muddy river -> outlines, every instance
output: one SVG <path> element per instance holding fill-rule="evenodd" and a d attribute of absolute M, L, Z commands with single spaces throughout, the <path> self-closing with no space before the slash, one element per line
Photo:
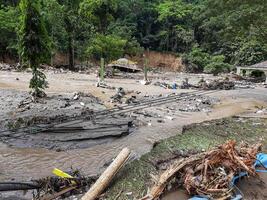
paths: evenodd
<path fill-rule="evenodd" d="M 58 152 L 50 150 L 33 148 L 14 148 L 1 144 L 0 149 L 0 158 L 1 162 L 0 167 L 1 172 L 0 177 L 1 181 L 14 179 L 17 180 L 24 180 L 35 179 L 50 175 L 53 168 L 56 167 L 66 171 L 71 167 L 80 169 L 87 174 L 95 174 L 101 172 L 104 168 L 103 166 L 111 161 L 123 147 L 129 147 L 132 151 L 132 157 L 137 157 L 149 151 L 155 142 L 174 135 L 180 133 L 183 125 L 200 122 L 208 120 L 226 117 L 246 112 L 251 112 L 264 105 L 264 103 L 260 101 L 243 99 L 232 99 L 229 101 L 224 101 L 218 105 L 214 106 L 212 112 L 206 113 L 183 113 L 173 121 L 169 121 L 163 124 L 154 124 L 140 128 L 127 136 L 101 145 L 97 145 L 91 148 L 85 149 L 80 149 Z"/>

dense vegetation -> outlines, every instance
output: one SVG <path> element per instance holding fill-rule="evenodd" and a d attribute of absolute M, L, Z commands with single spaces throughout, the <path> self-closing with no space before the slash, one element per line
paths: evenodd
<path fill-rule="evenodd" d="M 32 73 L 33 75 L 29 86 L 32 90 L 32 95 L 36 97 L 41 97 L 45 95 L 44 90 L 48 85 L 45 74 L 38 69 L 41 63 L 46 61 L 49 57 L 50 51 L 50 40 L 46 31 L 43 19 L 41 16 L 40 5 L 38 1 L 26 0 L 21 0 L 20 5 L 21 14 L 20 17 L 20 23 L 21 25 L 19 31 L 19 50 L 23 63 L 32 69 Z"/>
<path fill-rule="evenodd" d="M 46 59 L 47 63 L 53 62 L 53 55 L 57 52 L 69 54 L 69 68 L 74 69 L 74 59 L 87 60 L 94 59 L 99 60 L 102 56 L 107 60 L 115 59 L 124 55 L 136 55 L 147 49 L 174 53 L 182 56 L 189 70 L 202 71 L 213 73 L 230 70 L 232 65 L 249 65 L 267 59 L 267 0 L 120 0 L 31 0 L 40 4 L 40 14 L 51 42 L 50 57 Z M 21 37 L 21 16 L 25 15 L 25 11 L 19 9 L 19 0 L 0 0 L 0 54 L 2 58 L 6 55 L 18 58 L 22 58 L 19 42 Z"/>

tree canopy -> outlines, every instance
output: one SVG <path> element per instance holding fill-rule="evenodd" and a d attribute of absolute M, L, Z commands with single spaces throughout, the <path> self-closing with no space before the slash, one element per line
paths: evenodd
<path fill-rule="evenodd" d="M 207 56 L 212 62 L 216 62 L 225 67 L 229 65 L 250 65 L 267 59 L 267 0 L 149 0 L 126 0 L 122 1 L 112 0 L 40 0 L 40 13 L 44 20 L 44 24 L 51 42 L 51 61 L 55 53 L 59 52 L 69 55 L 69 67 L 74 70 L 75 59 L 85 60 L 89 58 L 98 59 L 100 54 L 107 57 L 106 59 L 115 59 L 126 54 L 135 55 L 142 52 L 142 49 L 149 49 L 158 51 L 171 52 L 184 57 L 184 59 L 190 66 L 199 71 L 204 70 L 209 63 L 205 62 L 204 67 L 199 60 L 205 60 Z M 18 8 L 19 0 L 7 1 L 1 0 L 0 5 L 0 52 L 2 59 L 6 54 L 11 55 L 15 58 L 18 57 L 18 40 L 20 33 L 17 28 L 19 19 L 23 14 Z M 114 54 L 110 52 L 112 48 L 116 50 Z M 101 52 L 98 50 L 101 45 Z M 210 59 L 214 57 L 219 59 Z"/>
<path fill-rule="evenodd" d="M 40 64 L 46 62 L 49 57 L 50 51 L 50 40 L 47 33 L 41 13 L 40 8 L 40 4 L 39 0 L 22 0 L 19 5 L 21 13 L 20 17 L 19 42 L 19 49 L 20 55 L 24 64 L 31 68 L 33 75 L 30 81 L 30 87 L 33 91 L 32 92 L 33 96 L 39 97 L 44 95 L 44 90 L 47 86 L 46 77 L 42 72 L 38 70 Z"/>

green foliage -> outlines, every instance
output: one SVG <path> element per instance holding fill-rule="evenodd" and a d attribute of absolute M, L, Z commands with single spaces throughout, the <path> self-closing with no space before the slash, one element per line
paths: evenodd
<path fill-rule="evenodd" d="M 190 48 L 194 41 L 194 34 L 191 26 L 190 26 L 192 18 L 193 6 L 189 3 L 187 3 L 181 0 L 175 1 L 169 0 L 165 0 L 157 6 L 157 10 L 159 15 L 158 20 L 162 25 L 162 29 L 160 30 L 158 35 L 160 40 L 160 48 L 163 50 L 168 50 L 182 52 Z"/>
<path fill-rule="evenodd" d="M 215 56 L 211 56 L 209 63 L 204 67 L 204 72 L 209 73 L 211 73 L 217 75 L 219 73 L 225 72 L 229 72 L 231 69 L 231 65 L 227 63 L 223 62 L 225 61 L 225 56 L 221 55 L 217 55 Z"/>
<path fill-rule="evenodd" d="M 80 8 L 80 12 L 89 18 L 89 20 L 91 20 L 101 33 L 105 33 L 110 22 L 114 20 L 114 15 L 118 7 L 118 1 L 116 0 L 85 0 L 81 3 Z"/>
<path fill-rule="evenodd" d="M 217 55 L 213 56 L 205 52 L 200 48 L 196 46 L 194 46 L 189 54 L 185 54 L 183 57 L 183 61 L 187 66 L 187 71 L 194 72 L 203 71 L 207 73 L 211 73 L 216 74 L 223 72 L 229 72 L 231 68 L 231 64 L 225 63 L 225 56 L 221 55 Z"/>
<path fill-rule="evenodd" d="M 267 8 L 267 4 L 266 0 L 223 0 L 207 0 L 199 4 L 194 16 L 197 26 L 197 36 L 198 40 L 207 51 L 214 52 L 221 52 L 226 56 L 226 60 L 235 64 L 241 65 L 246 64 L 250 64 L 267 59 L 267 57 L 263 56 L 259 59 L 259 54 L 263 54 L 264 50 L 260 50 L 259 46 L 266 44 L 267 38 L 267 17 L 266 12 Z M 258 44 L 253 44 L 256 40 Z M 249 58 L 249 62 L 245 60 Z M 255 54 L 258 54 L 256 57 Z"/>
<path fill-rule="evenodd" d="M 168 21 L 175 20 L 173 21 L 182 20 L 186 17 L 191 14 L 192 10 L 192 8 L 190 4 L 188 4 L 181 0 L 175 0 L 177 1 L 169 0 L 165 0 L 157 6 L 157 10 L 159 14 L 158 20 L 161 21 Z"/>
<path fill-rule="evenodd" d="M 1 37 L 0 44 L 0 55 L 2 55 L 6 53 L 11 53 L 16 54 L 17 39 L 16 32 L 16 28 L 18 25 L 18 13 L 16 8 L 12 7 L 7 7 L 1 6 L 0 9 L 0 39 Z"/>
<path fill-rule="evenodd" d="M 22 0 L 20 3 L 21 14 L 20 39 L 20 44 L 19 48 L 21 57 L 23 62 L 29 66 L 32 70 L 33 76 L 30 82 L 30 88 L 33 89 L 32 94 L 35 96 L 44 96 L 44 90 L 47 86 L 47 82 L 45 80 L 45 75 L 38 70 L 40 63 L 46 62 L 50 55 L 50 41 L 47 34 L 42 17 L 40 11 L 40 2 L 37 0 L 31 1 L 33 0 Z"/>
<path fill-rule="evenodd" d="M 238 49 L 236 51 L 234 56 L 235 60 L 235 64 L 240 65 L 251 65 L 267 59 L 267 47 L 266 45 L 259 42 L 259 41 L 249 40 L 251 41 L 243 42 L 242 43 Z"/>
<path fill-rule="evenodd" d="M 42 9 L 42 14 L 46 28 L 50 38 L 51 38 L 51 42 L 52 52 L 54 53 L 58 51 L 66 51 L 67 47 L 67 33 L 65 29 L 64 18 L 65 14 L 64 11 L 64 6 L 60 4 L 59 4 L 57 0 L 42 0 L 41 3 Z"/>
<path fill-rule="evenodd" d="M 103 57 L 104 59 L 105 57 L 106 62 L 108 62 L 112 60 L 117 59 L 123 56 L 125 50 L 124 50 L 126 46 L 127 40 L 125 40 L 115 35 L 107 35 L 97 34 L 91 42 L 87 50 L 87 54 L 91 57 L 98 60 Z"/>
<path fill-rule="evenodd" d="M 31 94 L 35 97 L 44 97 L 45 95 L 44 91 L 47 87 L 48 89 L 48 82 L 46 81 L 46 77 L 44 73 L 37 69 L 33 69 L 33 75 L 30 81 L 29 89 L 30 87 L 32 90 Z"/>
<path fill-rule="evenodd" d="M 185 55 L 184 60 L 188 65 L 188 69 L 200 71 L 212 71 L 211 68 L 219 69 L 221 65 L 224 70 L 227 66 L 212 61 L 212 55 L 225 55 L 224 63 L 228 63 L 232 65 L 250 65 L 267 59 L 267 17 L 266 13 L 267 7 L 267 0 L 207 0 L 203 1 L 195 0 L 126 0 L 122 1 L 114 0 L 38 0 L 41 2 L 40 15 L 44 20 L 44 25 L 51 40 L 52 53 L 61 52 L 69 55 L 69 67 L 74 70 L 75 58 L 82 60 L 88 59 L 88 55 L 99 60 L 103 54 L 108 60 L 118 56 L 105 55 L 107 51 L 102 49 L 117 49 L 109 54 L 121 55 L 125 54 L 132 55 L 141 54 L 144 48 L 159 51 L 169 51 Z M 19 25 L 18 17 L 26 14 L 19 12 L 17 8 L 18 0 L 11 1 L 0 1 L 0 55 L 17 55 L 18 43 L 17 38 L 21 38 L 21 33 L 16 30 Z M 31 1 L 34 5 L 37 0 Z M 111 48 L 111 43 L 116 46 Z M 42 57 L 46 58 L 45 53 Z"/>
<path fill-rule="evenodd" d="M 211 56 L 207 53 L 203 51 L 204 50 L 196 46 L 194 46 L 191 52 L 187 54 L 184 54 L 183 58 L 183 62 L 187 65 L 187 71 L 193 72 L 196 71 L 202 71 L 206 65 L 208 65 L 210 57 Z"/>
<path fill-rule="evenodd" d="M 124 49 L 124 54 L 126 54 L 132 56 L 140 55 L 142 54 L 144 50 L 140 45 L 135 38 L 129 38 L 131 39 L 127 40 L 126 45 Z"/>

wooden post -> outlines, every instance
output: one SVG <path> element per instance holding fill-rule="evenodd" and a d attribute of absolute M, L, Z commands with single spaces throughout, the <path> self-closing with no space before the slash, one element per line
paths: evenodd
<path fill-rule="evenodd" d="M 124 148 L 115 159 L 111 164 L 102 174 L 95 183 L 90 189 L 82 198 L 81 200 L 94 200 L 104 191 L 111 181 L 112 179 L 121 168 L 127 160 L 130 154 L 130 150 L 128 148 Z"/>
<path fill-rule="evenodd" d="M 101 58 L 100 67 L 100 81 L 103 82 L 104 81 L 105 73 L 105 65 L 104 58 Z"/>

